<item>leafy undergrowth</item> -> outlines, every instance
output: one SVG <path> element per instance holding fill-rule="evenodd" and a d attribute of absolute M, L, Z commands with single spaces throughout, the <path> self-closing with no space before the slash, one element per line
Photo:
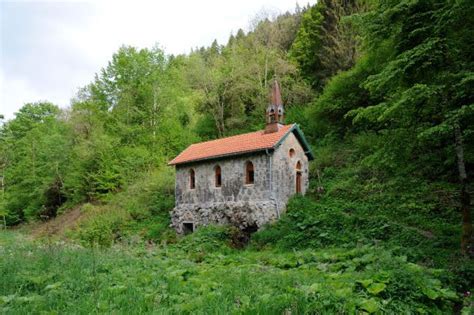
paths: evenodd
<path fill-rule="evenodd" d="M 398 166 L 396 171 L 384 166 L 380 159 L 371 155 L 374 146 L 372 141 L 368 141 L 366 135 L 348 139 L 346 144 L 321 143 L 314 154 L 318 157 L 310 168 L 310 187 L 307 197 L 297 197 L 290 200 L 286 212 L 278 221 L 255 234 L 252 238 L 252 246 L 257 249 L 272 249 L 282 251 L 339 247 L 350 249 L 361 245 L 374 246 L 388 250 L 399 256 L 406 256 L 408 261 L 432 268 L 442 268 L 446 270 L 446 282 L 460 292 L 472 291 L 474 287 L 474 265 L 473 260 L 462 256 L 460 252 L 461 220 L 458 183 L 441 178 L 429 179 L 418 174 L 411 174 L 415 170 Z"/>
<path fill-rule="evenodd" d="M 429 267 L 447 269 L 444 280 L 460 292 L 470 291 L 473 287 L 474 271 L 474 265 L 471 259 L 462 257 L 458 251 L 459 235 L 459 227 L 448 222 L 434 226 L 429 232 L 403 223 L 406 218 L 395 220 L 380 210 L 372 212 L 364 208 L 364 203 L 330 201 L 322 201 L 316 202 L 309 198 L 298 197 L 290 200 L 287 211 L 278 221 L 253 235 L 251 245 L 256 249 L 272 248 L 284 252 L 292 250 L 315 249 L 338 247 L 350 249 L 361 245 L 370 246 L 375 246 L 389 250 L 396 255 L 406 256 L 408 261 Z"/>
<path fill-rule="evenodd" d="M 116 242 L 125 241 L 135 237 L 142 238 L 158 243 L 172 243 L 176 241 L 176 235 L 169 227 L 170 222 L 169 211 L 174 207 L 174 170 L 164 167 L 144 173 L 132 183 L 127 186 L 120 192 L 108 195 L 103 198 L 92 203 L 87 203 L 75 207 L 74 211 L 78 212 L 78 218 L 74 224 L 67 229 L 62 228 L 62 233 L 58 234 L 53 233 L 43 234 L 34 233 L 38 238 L 49 239 L 58 239 L 65 235 L 69 239 L 77 240 L 84 246 L 95 244 L 102 246 L 109 246 Z M 55 218 L 52 223 L 57 222 L 62 222 L 64 217 L 70 216 L 71 212 L 69 210 Z M 49 223 L 41 223 L 42 227 Z M 50 229 L 44 228 L 42 229 L 50 232 Z"/>
<path fill-rule="evenodd" d="M 308 248 L 317 248 L 335 246 L 353 247 L 359 244 L 379 244 L 393 249 L 399 247 L 401 252 L 412 260 L 424 263 L 432 259 L 438 259 L 434 262 L 430 262 L 432 266 L 441 259 L 449 259 L 449 255 L 453 254 L 459 243 L 459 227 L 448 223 L 438 225 L 429 230 L 425 230 L 417 226 L 412 226 L 403 222 L 406 218 L 395 219 L 383 211 L 371 209 L 368 205 L 361 202 L 353 202 L 345 200 L 320 200 L 316 202 L 312 198 L 300 197 L 294 197 L 288 204 L 287 211 L 278 221 L 253 236 L 254 245 L 258 247 L 269 246 L 286 250 Z M 419 213 L 417 217 L 423 217 Z"/>
<path fill-rule="evenodd" d="M 158 246 L 142 243 L 133 245 L 117 244 L 109 248 L 89 248 L 69 243 L 46 243 L 14 242 L 9 234 L 0 247 L 0 275 L 2 279 L 0 287 L 0 311 L 4 313 L 20 314 L 29 313 L 69 313 L 88 314 L 93 312 L 122 313 L 235 313 L 239 314 L 314 313 L 419 313 L 442 314 L 450 313 L 454 302 L 460 299 L 455 293 L 444 286 L 440 280 L 443 271 L 430 269 L 408 262 L 405 256 L 395 256 L 389 251 L 373 246 L 362 246 L 351 249 L 339 248 L 319 250 L 304 250 L 289 252 L 242 250 L 236 250 L 227 246 L 226 229 L 210 227 L 201 229 L 191 236 L 181 239 L 176 245 Z"/>

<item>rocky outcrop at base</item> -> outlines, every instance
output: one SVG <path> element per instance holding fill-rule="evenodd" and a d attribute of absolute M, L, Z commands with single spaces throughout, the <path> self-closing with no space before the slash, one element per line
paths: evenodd
<path fill-rule="evenodd" d="M 278 219 L 279 213 L 276 202 L 272 201 L 249 201 L 245 202 L 220 202 L 201 204 L 182 204 L 174 208 L 171 214 L 172 227 L 180 234 L 184 233 L 184 224 L 192 224 L 193 229 L 211 224 L 228 224 L 233 225 L 243 230 L 254 227 L 259 228 L 265 224 Z"/>

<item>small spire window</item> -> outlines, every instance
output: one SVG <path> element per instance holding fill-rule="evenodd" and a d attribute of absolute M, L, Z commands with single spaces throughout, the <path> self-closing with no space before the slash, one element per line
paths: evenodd
<path fill-rule="evenodd" d="M 190 169 L 189 176 L 189 185 L 190 189 L 195 189 L 195 173 L 194 169 Z"/>
<path fill-rule="evenodd" d="M 245 166 L 246 175 L 245 179 L 245 183 L 248 184 L 254 184 L 254 167 L 252 162 L 248 161 Z"/>
<path fill-rule="evenodd" d="M 218 164 L 215 168 L 215 187 L 221 187 L 222 185 L 222 180 L 221 169 L 219 165 Z"/>
<path fill-rule="evenodd" d="M 276 121 L 275 118 L 275 110 L 272 108 L 270 111 L 269 115 L 270 121 L 270 123 L 274 123 Z"/>

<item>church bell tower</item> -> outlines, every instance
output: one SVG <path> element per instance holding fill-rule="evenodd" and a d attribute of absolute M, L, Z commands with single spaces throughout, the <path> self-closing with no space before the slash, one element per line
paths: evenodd
<path fill-rule="evenodd" d="M 272 87 L 270 97 L 270 103 L 266 111 L 266 125 L 264 133 L 266 134 L 270 133 L 277 132 L 283 124 L 284 116 L 284 110 L 280 90 L 280 88 L 275 75 Z"/>

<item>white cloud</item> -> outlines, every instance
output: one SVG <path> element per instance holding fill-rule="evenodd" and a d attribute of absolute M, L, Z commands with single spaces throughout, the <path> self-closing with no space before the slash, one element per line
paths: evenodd
<path fill-rule="evenodd" d="M 67 106 L 78 88 L 87 84 L 93 79 L 94 74 L 107 64 L 114 52 L 123 44 L 141 47 L 151 47 L 157 43 L 168 53 L 176 54 L 189 52 L 191 48 L 209 45 L 216 38 L 220 44 L 225 44 L 231 32 L 235 33 L 239 28 L 248 29 L 249 21 L 263 9 L 273 12 L 282 12 L 295 9 L 296 4 L 295 0 L 252 0 L 230 1 L 204 0 L 196 1 L 53 1 L 0 1 L 0 112 L 10 120 L 14 114 L 24 103 L 41 100 L 48 100 L 61 106 Z"/>

